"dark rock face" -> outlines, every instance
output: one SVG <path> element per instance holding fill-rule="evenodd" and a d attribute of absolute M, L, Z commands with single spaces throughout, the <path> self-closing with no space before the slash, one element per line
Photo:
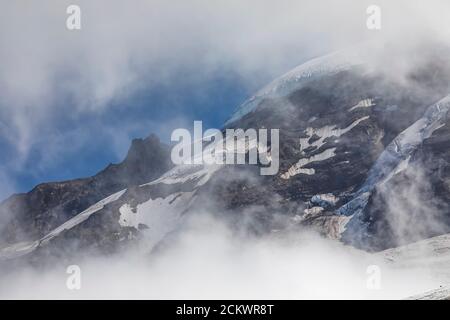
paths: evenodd
<path fill-rule="evenodd" d="M 361 218 L 362 223 L 368 225 L 367 232 L 360 241 L 363 245 L 374 250 L 380 250 L 405 244 L 450 232 L 450 165 L 449 161 L 450 143 L 450 125 L 446 125 L 435 131 L 431 137 L 425 140 L 418 150 L 414 153 L 407 168 L 395 175 L 383 185 L 376 188 L 370 197 L 364 213 Z"/>
<path fill-rule="evenodd" d="M 450 232 L 450 212 L 448 206 L 450 196 L 447 153 L 449 141 L 448 124 L 437 130 L 420 144 L 412 154 L 408 169 L 388 172 L 393 175 L 382 184 L 383 193 L 378 186 L 371 193 L 367 205 L 359 210 L 341 210 L 343 206 L 350 202 L 367 182 L 371 170 L 387 146 L 393 142 L 401 132 L 412 126 L 422 117 L 429 107 L 450 93 L 450 66 L 447 56 L 432 55 L 429 60 L 411 71 L 401 83 L 390 77 L 356 68 L 317 78 L 313 78 L 302 86 L 285 96 L 264 98 L 253 110 L 228 126 L 236 128 L 271 128 L 280 129 L 280 174 L 276 176 L 259 178 L 259 183 L 252 187 L 230 179 L 221 179 L 222 185 L 211 179 L 212 186 L 220 184 L 220 192 L 212 192 L 218 196 L 217 203 L 224 203 L 221 208 L 234 207 L 229 213 L 248 212 L 244 209 L 258 204 L 267 210 L 252 210 L 255 219 L 269 221 L 267 212 L 284 213 L 287 218 L 297 217 L 301 224 L 316 227 L 326 235 L 339 238 L 344 234 L 343 241 L 368 250 L 379 250 Z M 328 205 L 313 203 L 314 195 L 331 195 L 337 199 Z M 427 185 L 417 185 L 417 167 L 424 171 L 422 176 L 427 178 Z M 424 195 L 420 201 L 411 202 L 407 197 L 419 195 Z M 308 159 L 294 171 L 290 170 L 300 159 Z M 415 186 L 414 194 L 403 191 L 405 186 Z M 397 210 L 409 201 L 410 205 L 403 213 Z M 345 232 L 346 219 L 353 220 L 349 227 Z M 266 230 L 277 226 L 265 223 Z M 400 200 L 396 198 L 401 188 L 403 192 Z"/>
<path fill-rule="evenodd" d="M 171 167 L 169 147 L 161 143 L 154 134 L 145 139 L 134 139 L 126 158 L 120 164 L 111 164 L 99 173 L 92 177 L 61 182 L 44 183 L 37 186 L 28 193 L 15 195 L 4 201 L 0 206 L 0 214 L 4 219 L 9 219 L 2 224 L 3 228 L 0 232 L 1 239 L 0 243 L 13 243 L 23 241 L 36 240 L 90 206 L 111 194 L 133 185 L 139 185 L 157 178 Z"/>
<path fill-rule="evenodd" d="M 34 256 L 55 256 L 69 248 L 73 252 L 95 250 L 111 253 L 137 238 L 156 246 L 183 224 L 183 218 L 197 212 L 206 211 L 226 220 L 238 229 L 245 225 L 246 230 L 258 234 L 278 231 L 288 228 L 315 228 L 325 235 L 368 250 L 379 250 L 444 233 L 450 232 L 450 213 L 448 206 L 450 199 L 450 127 L 442 105 L 435 104 L 450 94 L 450 56 L 437 50 L 428 55 L 399 81 L 394 73 L 382 73 L 362 65 L 316 74 L 309 69 L 289 80 L 290 91 L 255 99 L 255 107 L 227 124 L 224 128 L 255 128 L 280 129 L 280 170 L 276 176 L 260 176 L 259 165 L 221 165 L 217 166 L 185 165 L 170 169 L 168 148 L 160 145 L 155 138 L 134 141 L 127 158 L 120 165 L 112 165 L 92 178 L 40 185 L 28 194 L 14 196 L 2 204 L 1 210 L 11 210 L 15 215 L 2 234 L 9 243 L 26 240 L 37 241 Z M 87 219 L 76 220 L 78 213 L 123 188 L 128 189 L 104 205 L 95 205 Z M 431 127 L 429 135 L 415 129 L 421 121 Z M 72 218 L 73 223 L 54 234 L 50 231 Z M 420 135 L 422 140 L 405 136 L 405 131 Z M 440 117 L 436 123 L 430 123 L 436 112 Z M 283 79 L 274 86 L 280 90 Z"/>
<path fill-rule="evenodd" d="M 246 116 L 231 126 L 248 128 L 255 127 L 280 128 L 280 174 L 284 173 L 300 158 L 309 158 L 319 154 L 325 150 L 335 148 L 333 157 L 320 161 L 314 161 L 302 167 L 315 169 L 315 175 L 301 173 L 282 180 L 278 175 L 275 179 L 276 190 L 286 198 L 307 201 L 315 194 L 330 193 L 345 197 L 355 191 L 366 179 L 369 170 L 386 146 L 403 130 L 412 124 L 423 115 L 427 107 L 446 95 L 449 86 L 430 88 L 426 94 L 415 92 L 409 88 L 403 88 L 395 83 L 365 74 L 342 72 L 335 75 L 311 82 L 281 101 L 272 99 L 263 101 L 258 110 Z M 315 128 L 334 127 L 339 129 L 346 128 L 360 119 L 364 119 L 346 133 L 338 137 L 333 135 L 324 139 L 323 143 L 319 148 L 311 147 L 302 150 L 298 139 L 307 137 L 303 131 L 309 127 Z M 368 97 L 372 97 L 373 106 L 365 108 L 349 109 Z M 312 144 L 319 139 L 314 133 L 308 140 L 308 144 Z M 442 77 L 440 81 L 444 82 L 446 78 Z M 425 85 L 429 80 L 423 79 Z"/>
<path fill-rule="evenodd" d="M 371 170 L 385 149 L 403 131 L 411 126 L 422 117 L 428 108 L 450 92 L 450 72 L 448 60 L 432 59 L 430 63 L 415 70 L 407 77 L 406 85 L 363 69 L 356 69 L 310 80 L 300 88 L 285 96 L 263 99 L 253 111 L 227 126 L 233 128 L 257 128 L 280 129 L 280 173 L 275 176 L 260 176 L 257 170 L 237 166 L 220 169 L 198 192 L 197 206 L 204 208 L 207 203 L 209 211 L 225 215 L 235 224 L 252 219 L 251 229 L 258 233 L 282 228 L 289 221 L 305 226 L 314 226 L 325 235 L 339 238 L 344 234 L 343 241 L 367 250 L 379 250 L 396 246 L 450 231 L 450 214 L 446 206 L 450 198 L 446 152 L 449 141 L 446 126 L 439 129 L 413 153 L 412 166 L 404 171 L 392 172 L 392 178 L 383 185 L 386 190 L 382 194 L 375 188 L 362 212 L 356 215 L 354 210 L 345 212 L 339 208 L 351 201 L 367 180 Z M 426 170 L 425 176 L 430 179 L 427 194 L 418 208 L 419 212 L 411 213 L 408 222 L 387 219 L 389 211 L 385 203 L 397 193 L 396 186 L 412 185 L 408 173 L 418 171 L 414 164 Z M 399 234 L 398 223 L 423 224 L 421 228 L 411 228 L 409 234 Z M 346 219 L 360 220 L 361 227 L 344 232 Z M 289 171 L 301 159 L 311 159 L 296 172 Z M 332 202 L 312 200 L 319 195 L 332 195 Z M 434 222 L 427 224 L 423 219 L 424 215 Z M 405 203 L 409 194 L 403 194 Z M 280 215 L 284 216 L 284 222 L 278 219 Z"/>

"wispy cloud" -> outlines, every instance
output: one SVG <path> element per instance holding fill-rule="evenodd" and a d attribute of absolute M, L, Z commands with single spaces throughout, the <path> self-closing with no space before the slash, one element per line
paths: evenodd
<path fill-rule="evenodd" d="M 450 8 L 448 2 L 438 0 L 425 3 L 421 1 L 377 1 L 382 9 L 382 30 L 378 32 L 367 31 L 365 21 L 368 1 L 334 1 L 324 0 L 317 2 L 289 0 L 276 1 L 260 0 L 215 2 L 198 0 L 186 1 L 138 0 L 131 4 L 121 1 L 45 1 L 34 2 L 18 0 L 2 4 L 2 17 L 0 21 L 0 124 L 1 140 L 10 144 L 16 153 L 14 161 L 2 167 L 18 170 L 29 160 L 31 150 L 42 141 L 56 142 L 51 137 L 61 116 L 83 121 L 79 116 L 101 115 L 110 110 L 113 101 L 129 99 L 136 91 L 161 85 L 170 86 L 175 79 L 202 84 L 215 74 L 228 70 L 239 75 L 243 85 L 253 90 L 261 84 L 261 79 L 270 79 L 311 57 L 369 39 L 392 38 L 405 41 L 420 34 L 444 38 L 450 30 L 448 19 L 439 19 Z M 67 5 L 77 3 L 82 9 L 82 30 L 69 32 L 65 26 Z M 46 158 L 52 158 L 67 151 L 62 144 L 53 148 L 54 143 L 46 143 Z M 59 130 L 60 140 L 78 134 L 67 129 Z M 185 106 L 185 112 L 189 113 L 191 106 Z M 96 130 L 113 130 L 100 127 Z M 229 106 L 230 112 L 237 106 Z M 77 144 L 65 147 L 75 148 Z M 84 141 L 81 133 L 80 143 Z"/>

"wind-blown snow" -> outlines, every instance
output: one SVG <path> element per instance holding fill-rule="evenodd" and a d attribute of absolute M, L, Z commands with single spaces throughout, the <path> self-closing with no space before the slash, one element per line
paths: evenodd
<path fill-rule="evenodd" d="M 258 92 L 239 107 L 225 125 L 229 125 L 255 109 L 263 99 L 283 96 L 287 95 L 295 90 L 300 88 L 309 80 L 351 69 L 365 63 L 364 54 L 367 49 L 366 45 L 339 51 L 317 58 L 311 60 L 295 68 L 272 82 Z"/>

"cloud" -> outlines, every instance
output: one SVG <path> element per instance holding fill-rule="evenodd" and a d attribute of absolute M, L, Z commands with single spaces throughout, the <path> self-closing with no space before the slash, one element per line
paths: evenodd
<path fill-rule="evenodd" d="M 403 268 L 396 270 L 387 264 L 382 259 L 323 238 L 313 233 L 285 233 L 281 236 L 254 237 L 243 234 L 237 235 L 222 222 L 206 214 L 191 216 L 183 225 L 183 229 L 164 250 L 149 256 L 143 256 L 131 251 L 118 255 L 100 258 L 74 259 L 63 264 L 57 264 L 49 269 L 22 269 L 9 272 L 5 269 L 1 277 L 0 298 L 39 299 L 224 299 L 350 299 L 403 298 L 438 286 L 441 282 L 426 277 L 428 270 L 410 270 Z M 69 275 L 65 272 L 69 264 L 79 265 L 81 269 L 81 290 L 70 290 L 65 286 Z M 368 289 L 368 267 L 376 264 L 381 270 L 381 290 Z"/>
<path fill-rule="evenodd" d="M 394 178 L 392 183 L 383 184 L 378 187 L 374 205 L 379 206 L 383 214 L 381 220 L 385 224 L 381 224 L 381 233 L 385 240 L 389 238 L 394 246 L 402 245 L 448 232 L 448 228 L 445 223 L 448 210 L 448 206 L 437 190 L 437 186 L 439 182 L 433 174 L 429 163 L 420 162 L 418 163 L 413 163 L 403 172 Z"/>
<path fill-rule="evenodd" d="M 244 86 L 252 90 L 309 58 L 365 40 L 390 40 L 406 50 L 418 39 L 432 38 L 447 43 L 450 30 L 450 20 L 445 17 L 450 8 L 449 1 L 376 1 L 382 10 L 382 29 L 378 33 L 366 29 L 366 8 L 373 1 L 329 1 L 267 0 L 191 1 L 135 0 L 132 5 L 125 1 L 108 0 L 84 1 L 17 1 L 2 2 L 0 25 L 0 139 L 11 145 L 14 160 L 3 164 L 0 171 L 0 195 L 15 187 L 10 174 L 30 164 L 30 154 L 37 149 L 45 150 L 38 161 L 31 164 L 35 170 L 45 170 L 64 154 L 74 154 L 95 135 L 104 136 L 118 154 L 123 154 L 130 135 L 144 124 L 105 125 L 97 119 L 116 111 L 113 106 L 130 99 L 136 92 L 160 87 L 169 88 L 176 82 L 195 83 L 199 91 L 206 82 L 222 72 L 236 73 Z M 196 217 L 170 248 L 149 265 L 136 257 L 86 260 L 82 267 L 86 277 L 83 290 L 78 293 L 66 291 L 64 266 L 58 266 L 50 272 L 19 271 L 19 275 L 1 279 L 0 296 L 79 297 L 128 297 L 209 298 L 214 297 L 253 298 L 373 297 L 379 293 L 369 292 L 365 286 L 367 264 L 373 263 L 364 253 L 349 250 L 342 245 L 310 235 L 292 239 L 254 238 L 245 235 L 235 238 L 226 227 L 208 217 Z M 414 275 L 402 272 L 386 277 L 388 288 L 384 293 L 390 297 L 400 297 L 413 292 L 409 285 L 423 288 Z M 65 26 L 66 9 L 69 4 L 78 4 L 82 11 L 82 31 L 68 31 Z M 194 106 L 186 105 L 180 112 L 179 118 L 162 122 L 154 121 L 149 124 L 165 135 L 169 127 L 185 123 L 182 112 L 189 113 Z M 69 119 L 78 124 L 89 122 L 89 127 L 61 127 L 61 118 Z M 414 64 L 392 66 L 386 62 L 385 69 L 392 74 L 393 67 L 402 74 Z M 403 288 L 400 292 L 393 290 L 389 280 L 401 278 Z M 171 93 L 171 101 L 180 101 L 175 88 Z M 140 262 L 130 266 L 132 259 Z M 394 223 L 407 224 L 407 220 Z M 149 105 L 157 110 L 158 105 Z"/>
<path fill-rule="evenodd" d="M 338 4 L 333 1 L 324 0 L 317 2 L 290 0 L 275 1 L 261 0 L 214 2 L 203 0 L 180 1 L 138 0 L 131 5 L 122 1 L 45 1 L 33 2 L 19 0 L 2 4 L 2 18 L 0 22 L 0 124 L 1 140 L 11 145 L 15 154 L 13 162 L 3 165 L 8 170 L 20 170 L 30 158 L 30 151 L 40 146 L 40 141 L 52 141 L 56 131 L 61 140 L 77 134 L 70 128 L 56 128 L 62 118 L 82 123 L 84 118 L 114 112 L 113 103 L 127 101 L 139 90 L 149 90 L 158 86 L 169 88 L 177 80 L 197 84 L 200 92 L 209 79 L 223 72 L 236 73 L 249 92 L 309 58 L 368 39 L 390 38 L 406 41 L 419 35 L 431 35 L 445 39 L 450 29 L 448 19 L 440 19 L 449 9 L 449 2 L 437 0 L 425 3 L 421 1 L 377 1 L 382 10 L 382 29 L 379 33 L 368 31 L 365 24 L 368 1 L 343 1 Z M 66 30 L 66 7 L 71 4 L 80 5 L 82 14 L 82 28 L 79 32 Z M 68 151 L 69 145 L 53 147 L 52 142 L 45 145 L 49 159 Z M 97 127 L 98 131 L 112 132 L 114 128 Z M 189 113 L 192 106 L 185 106 L 179 111 Z M 230 114 L 236 106 L 229 106 Z M 73 146 L 84 144 L 85 139 Z M 127 139 L 118 138 L 119 143 Z"/>

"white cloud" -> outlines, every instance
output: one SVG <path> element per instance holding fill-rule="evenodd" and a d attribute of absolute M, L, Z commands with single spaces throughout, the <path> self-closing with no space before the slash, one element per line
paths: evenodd
<path fill-rule="evenodd" d="M 253 89 L 264 79 L 275 77 L 308 58 L 367 39 L 391 37 L 403 42 L 420 34 L 447 37 L 450 20 L 444 17 L 450 6 L 447 1 L 377 1 L 382 10 L 382 29 L 379 33 L 366 30 L 366 8 L 372 2 L 347 0 L 339 2 L 324 0 L 314 2 L 293 0 L 270 1 L 266 0 L 192 1 L 135 0 L 132 5 L 124 1 L 108 0 L 86 1 L 27 1 L 19 0 L 2 3 L 0 25 L 0 132 L 3 138 L 15 146 L 18 156 L 13 165 L 17 168 L 27 160 L 31 148 L 49 137 L 51 130 L 42 131 L 42 127 L 51 128 L 57 120 L 58 114 L 101 113 L 106 112 L 110 101 L 117 99 L 125 99 L 138 89 L 149 88 L 157 84 L 170 85 L 175 79 L 184 78 L 186 82 L 201 81 L 223 70 L 230 70 L 239 74 L 246 86 Z M 69 4 L 78 4 L 82 11 L 82 31 L 70 31 L 66 29 L 66 9 Z M 48 153 L 63 152 L 52 148 L 47 144 Z"/>
<path fill-rule="evenodd" d="M 439 278 L 430 278 L 431 270 L 427 268 L 423 269 L 394 268 L 381 258 L 320 237 L 316 234 L 302 232 L 286 233 L 282 236 L 270 236 L 257 238 L 242 234 L 238 235 L 221 222 L 207 215 L 193 216 L 183 224 L 183 229 L 177 238 L 172 238 L 161 251 L 152 255 L 144 255 L 129 251 L 120 255 L 82 259 L 73 259 L 66 264 L 53 264 L 51 268 L 37 270 L 28 268 L 11 271 L 5 270 L 0 279 L 0 298 L 7 299 L 198 299 L 399 299 L 438 287 L 441 282 Z M 81 290 L 70 291 L 66 286 L 68 264 L 80 265 L 81 271 Z M 381 290 L 370 290 L 367 286 L 367 268 L 372 265 L 379 266 L 381 273 Z"/>

